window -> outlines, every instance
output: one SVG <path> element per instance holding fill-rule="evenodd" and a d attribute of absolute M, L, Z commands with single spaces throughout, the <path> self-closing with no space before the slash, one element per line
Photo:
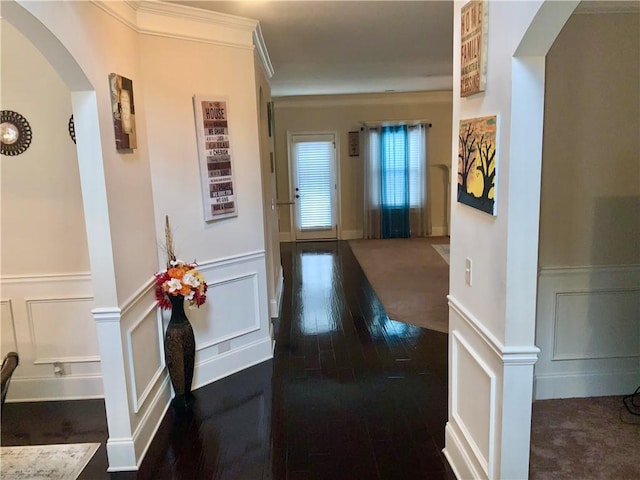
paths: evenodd
<path fill-rule="evenodd" d="M 334 183 L 332 177 L 333 141 L 306 141 L 295 143 L 295 153 L 297 176 L 297 187 L 301 197 L 298 199 L 299 211 L 298 225 L 300 229 L 314 229 L 329 228 L 333 226 L 333 213 L 332 196 Z"/>

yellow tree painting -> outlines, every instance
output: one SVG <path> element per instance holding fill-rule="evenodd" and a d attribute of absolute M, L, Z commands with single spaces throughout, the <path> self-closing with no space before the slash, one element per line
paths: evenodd
<path fill-rule="evenodd" d="M 468 205 L 495 216 L 496 146 L 497 124 L 497 116 L 488 116 L 479 118 L 460 120 L 458 164 L 458 202 Z"/>

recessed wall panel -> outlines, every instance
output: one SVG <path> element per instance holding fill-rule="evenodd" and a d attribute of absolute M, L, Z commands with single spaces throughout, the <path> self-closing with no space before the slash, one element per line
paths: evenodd
<path fill-rule="evenodd" d="M 558 293 L 556 297 L 554 360 L 608 358 L 640 355 L 640 291 L 610 291 L 568 292 Z"/>
<path fill-rule="evenodd" d="M 34 363 L 99 361 L 99 352 L 96 327 L 91 314 L 93 299 L 89 297 L 75 297 L 77 298 L 31 299 L 26 300 L 31 337 L 34 353 Z"/>

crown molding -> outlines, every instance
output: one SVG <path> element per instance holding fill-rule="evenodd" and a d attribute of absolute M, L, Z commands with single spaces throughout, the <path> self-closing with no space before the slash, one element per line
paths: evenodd
<path fill-rule="evenodd" d="M 158 1 L 129 1 L 117 2 L 101 0 L 91 0 L 93 4 L 137 33 L 228 46 L 252 49 L 256 28 L 260 27 L 256 20 L 205 10 L 188 6 Z M 262 47 L 266 53 L 266 46 Z"/>
<path fill-rule="evenodd" d="M 267 79 L 270 79 L 275 74 L 264 40 L 259 22 L 253 32 L 253 38 L 257 53 L 261 61 Z"/>
<path fill-rule="evenodd" d="M 453 91 L 449 90 L 444 90 L 440 91 L 434 91 L 391 93 L 359 94 L 337 95 L 300 96 L 290 97 L 277 97 L 273 99 L 275 107 L 280 108 L 320 108 L 325 107 L 348 106 L 391 105 L 428 104 L 452 103 L 453 99 Z"/>

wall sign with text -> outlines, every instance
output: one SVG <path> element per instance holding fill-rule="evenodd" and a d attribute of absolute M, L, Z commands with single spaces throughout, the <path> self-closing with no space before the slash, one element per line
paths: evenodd
<path fill-rule="evenodd" d="M 199 157 L 205 221 L 212 221 L 237 216 L 236 195 L 233 173 L 232 153 L 230 143 L 228 102 L 226 98 L 213 97 L 202 95 L 196 95 L 193 97 Z"/>
<path fill-rule="evenodd" d="M 488 26 L 488 0 L 472 0 L 463 6 L 461 10 L 461 57 L 460 96 L 464 97 L 485 91 L 486 85 L 487 61 Z"/>

